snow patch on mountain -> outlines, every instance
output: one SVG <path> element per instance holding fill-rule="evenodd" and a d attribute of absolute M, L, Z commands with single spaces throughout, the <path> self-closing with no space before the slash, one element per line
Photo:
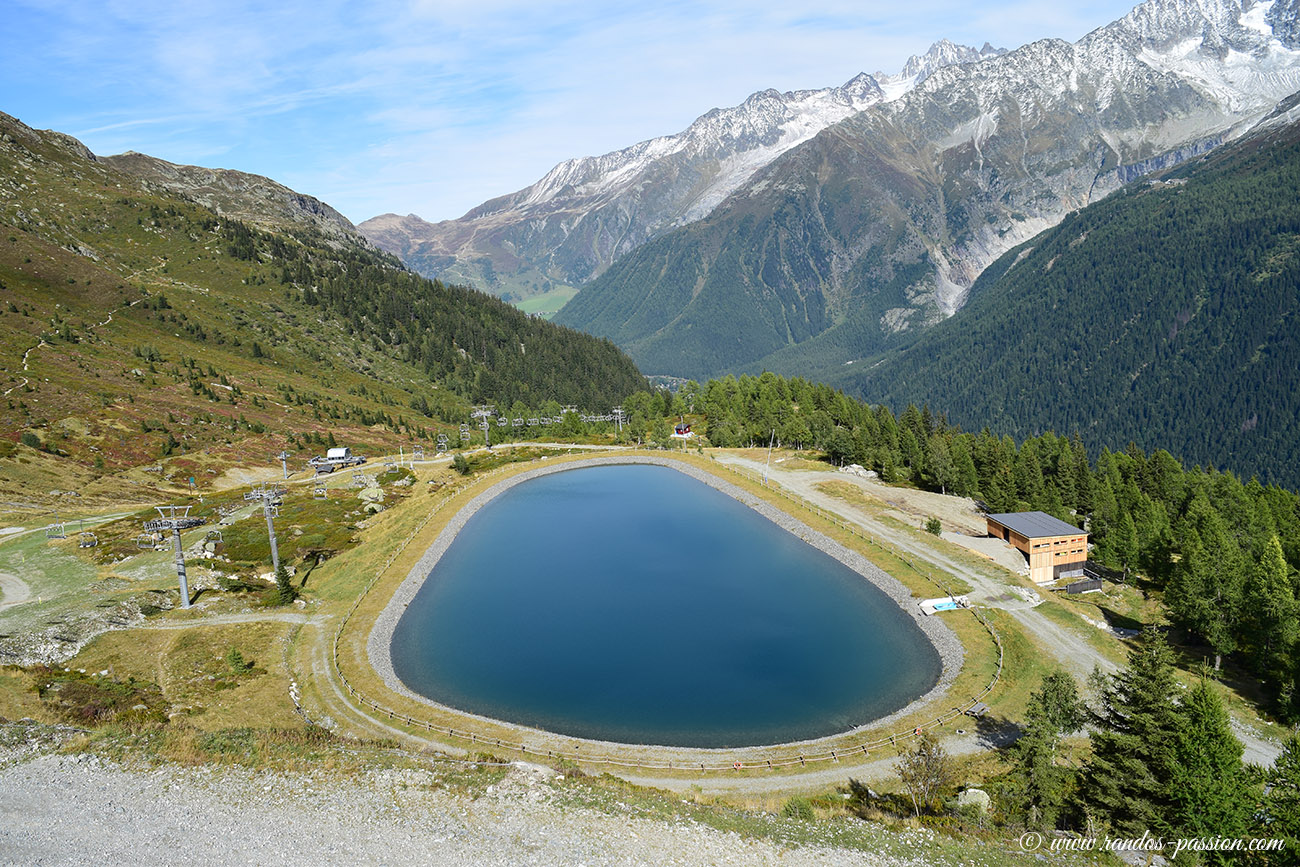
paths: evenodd
<path fill-rule="evenodd" d="M 1266 2 L 1259 3 L 1244 12 L 1238 20 L 1242 26 L 1256 31 L 1268 37 L 1273 37 L 1273 28 L 1268 22 L 1268 16 L 1275 4 L 1273 0 Z"/>
<path fill-rule="evenodd" d="M 1300 50 L 1289 48 L 1276 36 L 1269 18 L 1276 0 L 1252 4 L 1223 0 L 1210 6 L 1199 32 L 1186 36 L 1186 25 L 1155 27 L 1149 20 L 1142 32 L 1145 42 L 1137 54 L 1138 59 L 1157 70 L 1177 76 L 1233 112 L 1268 109 L 1282 96 L 1300 89 Z"/>
<path fill-rule="evenodd" d="M 859 75 L 839 88 L 781 93 L 771 89 L 753 94 L 739 106 L 709 111 L 680 134 L 652 139 L 606 155 L 566 160 L 511 201 L 512 209 L 527 210 L 559 200 L 606 197 L 634 186 L 653 164 L 677 156 L 691 160 L 716 161 L 720 164 L 709 186 L 695 190 L 694 200 L 686 203 L 684 212 L 670 223 L 679 224 L 699 219 L 747 179 L 753 172 L 786 151 L 811 138 L 826 127 L 881 101 L 884 94 L 870 76 Z"/>

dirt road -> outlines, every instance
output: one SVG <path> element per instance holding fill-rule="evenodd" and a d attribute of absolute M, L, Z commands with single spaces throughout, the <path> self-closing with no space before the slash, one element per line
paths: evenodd
<path fill-rule="evenodd" d="M 970 600 L 978 605 L 1007 611 L 1034 640 L 1079 680 L 1083 682 L 1096 666 L 1108 673 L 1116 672 L 1117 666 L 1110 658 L 1082 636 L 1050 618 L 1036 607 L 1038 602 L 1028 602 L 1022 592 L 1037 595 L 1037 591 L 1024 585 L 1008 572 L 997 575 L 991 566 L 987 571 L 970 567 L 919 541 L 907 532 L 871 516 L 841 499 L 828 495 L 816 486 L 827 481 L 847 482 L 860 488 L 866 496 L 875 498 L 877 485 L 846 473 L 799 470 L 787 471 L 774 467 L 767 472 L 769 480 L 810 503 L 857 525 L 871 535 L 906 555 L 911 562 L 928 564 L 940 572 L 955 576 L 971 586 Z M 1245 747 L 1245 761 L 1270 766 L 1282 750 L 1276 741 L 1262 739 L 1240 724 L 1235 724 L 1234 731 Z M 765 466 L 760 462 L 733 455 L 719 455 L 719 463 L 735 465 L 761 477 Z"/>

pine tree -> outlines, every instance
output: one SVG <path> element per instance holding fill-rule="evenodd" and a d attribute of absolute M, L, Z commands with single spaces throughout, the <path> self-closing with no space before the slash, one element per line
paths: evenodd
<path fill-rule="evenodd" d="M 1236 837 L 1245 835 L 1257 795 L 1242 763 L 1243 747 L 1231 732 L 1228 716 L 1218 696 L 1207 681 L 1202 678 L 1186 696 L 1181 707 L 1182 722 L 1175 743 L 1176 762 L 1167 784 L 1171 808 L 1164 818 L 1164 828 L 1170 835 L 1184 837 Z M 1209 863 L 1221 863 L 1212 857 Z"/>
<path fill-rule="evenodd" d="M 1266 778 L 1266 790 L 1259 816 L 1259 821 L 1253 832 L 1260 837 L 1285 839 L 1285 847 L 1282 852 L 1269 854 L 1271 863 L 1280 867 L 1300 867 L 1300 735 L 1293 733 L 1286 742 L 1282 753 L 1275 761 Z"/>
<path fill-rule="evenodd" d="M 960 436 L 954 442 L 951 449 L 954 476 L 953 493 L 959 496 L 972 497 L 978 492 L 979 484 L 978 476 L 966 436 Z"/>
<path fill-rule="evenodd" d="M 1166 781 L 1173 775 L 1176 762 L 1176 744 L 1181 722 L 1177 701 L 1179 690 L 1173 675 L 1172 652 L 1159 632 L 1148 626 L 1130 653 L 1127 668 L 1109 677 L 1100 678 L 1098 704 L 1090 713 L 1095 730 L 1092 736 L 1093 754 L 1082 771 L 1079 808 L 1089 816 L 1107 823 L 1117 833 L 1137 836 L 1155 827 L 1170 807 Z"/>
<path fill-rule="evenodd" d="M 1122 513 L 1112 539 L 1108 535 L 1108 540 L 1115 559 L 1123 570 L 1122 582 L 1126 584 L 1129 576 L 1130 570 L 1135 564 L 1137 560 L 1139 545 L 1136 527 L 1130 512 L 1126 510 Z"/>
<path fill-rule="evenodd" d="M 1010 776 L 1012 785 L 1011 800 L 1018 812 L 1024 814 L 1026 826 L 1034 828 L 1053 828 L 1066 800 L 1074 775 L 1071 769 L 1055 764 L 1061 737 L 1081 728 L 1084 722 L 1083 710 L 1073 678 L 1066 672 L 1059 670 L 1044 678 L 1042 687 L 1030 697 L 1023 734 L 1010 749 L 1013 765 Z"/>
<path fill-rule="evenodd" d="M 1287 687 L 1292 673 L 1291 654 L 1297 639 L 1297 604 L 1290 576 L 1290 571 L 1277 536 L 1272 536 L 1251 577 L 1249 592 L 1254 639 L 1257 643 L 1257 666 L 1266 679 L 1273 682 L 1275 691 L 1280 694 Z"/>
<path fill-rule="evenodd" d="M 277 589 L 276 600 L 276 604 L 281 605 L 289 604 L 296 599 L 298 594 L 293 588 L 287 570 L 282 562 L 275 573 L 275 577 Z"/>
<path fill-rule="evenodd" d="M 1193 502 L 1191 518 L 1181 530 L 1177 546 L 1183 556 L 1172 568 L 1172 576 L 1166 588 L 1165 601 L 1174 620 L 1206 641 L 1215 652 L 1215 670 L 1219 669 L 1222 655 L 1233 652 L 1237 647 L 1236 632 L 1242 603 L 1243 581 L 1242 557 L 1236 543 L 1227 533 L 1218 514 L 1202 496 Z"/>

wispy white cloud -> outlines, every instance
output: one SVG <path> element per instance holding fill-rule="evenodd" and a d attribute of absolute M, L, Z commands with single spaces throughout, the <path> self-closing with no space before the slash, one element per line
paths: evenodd
<path fill-rule="evenodd" d="M 199 0 L 179 4 L 169 0 L 7 0 L 7 26 L 0 34 L 0 108 L 27 121 L 80 135 L 98 153 L 135 149 L 180 162 L 221 159 L 226 166 L 264 174 L 328 201 L 357 221 L 387 211 L 419 213 L 430 220 L 457 216 L 485 199 L 526 186 L 562 159 L 604 152 L 681 129 L 709 109 L 738 103 L 755 90 L 815 88 L 840 84 L 860 71 L 892 70 L 939 38 L 1012 47 L 1047 36 L 1072 39 L 1128 11 L 1125 1 L 1071 6 L 1012 0 L 917 0 L 908 4 L 823 0 L 810 9 L 784 0 L 671 0 L 648 7 L 588 2 L 554 4 L 509 0 L 389 0 L 360 4 L 336 0 Z"/>

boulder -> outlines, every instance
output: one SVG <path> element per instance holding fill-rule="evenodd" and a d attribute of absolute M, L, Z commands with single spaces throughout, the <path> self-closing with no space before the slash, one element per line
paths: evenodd
<path fill-rule="evenodd" d="M 958 794 L 956 799 L 958 808 L 969 807 L 973 807 L 982 812 L 988 813 L 991 808 L 991 799 L 987 792 L 977 788 L 967 788 Z"/>

